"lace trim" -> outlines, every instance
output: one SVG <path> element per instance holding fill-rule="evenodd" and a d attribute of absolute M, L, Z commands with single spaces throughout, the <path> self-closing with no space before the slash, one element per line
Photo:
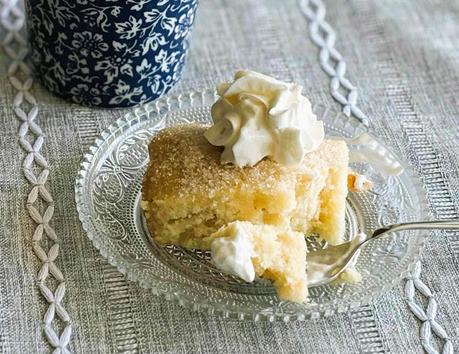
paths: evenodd
<path fill-rule="evenodd" d="M 319 63 L 323 70 L 330 78 L 330 90 L 332 97 L 342 105 L 342 111 L 346 116 L 351 116 L 351 114 L 366 126 L 369 124 L 368 119 L 364 113 L 357 106 L 358 93 L 356 87 L 345 77 L 346 71 L 346 64 L 340 52 L 334 47 L 336 38 L 336 34 L 332 27 L 324 20 L 326 12 L 324 4 L 319 0 L 300 0 L 299 3 L 303 14 L 309 22 L 309 34 L 312 41 L 320 50 L 319 55 Z"/>
<path fill-rule="evenodd" d="M 47 309 L 43 318 L 43 330 L 47 340 L 53 349 L 53 353 L 70 353 L 68 347 L 72 332 L 71 319 L 62 302 L 66 291 L 64 277 L 55 262 L 59 254 L 58 238 L 51 224 L 54 211 L 54 203 L 53 198 L 46 186 L 49 174 L 49 165 L 41 151 L 46 138 L 36 120 L 39 112 L 37 102 L 32 92 L 33 80 L 30 69 L 25 60 L 28 53 L 27 42 L 25 38 L 21 33 L 24 27 L 25 20 L 23 11 L 18 0 L 2 0 L 0 4 L 0 22 L 7 33 L 1 44 L 10 61 L 8 68 L 8 79 L 16 91 L 13 103 L 13 110 L 20 123 L 18 132 L 20 145 L 25 153 L 22 165 L 22 170 L 24 175 L 31 187 L 25 206 L 31 219 L 35 222 L 36 227 L 32 237 L 32 248 L 41 263 L 37 276 L 39 290 L 47 302 Z"/>

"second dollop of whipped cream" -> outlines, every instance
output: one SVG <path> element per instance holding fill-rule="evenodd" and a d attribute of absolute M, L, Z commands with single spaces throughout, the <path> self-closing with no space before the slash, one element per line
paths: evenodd
<path fill-rule="evenodd" d="M 255 278 L 255 272 L 252 260 L 253 249 L 250 236 L 242 226 L 237 222 L 227 228 L 228 236 L 217 238 L 211 243 L 211 258 L 213 263 L 222 271 L 239 277 L 247 282 L 252 282 Z"/>
<path fill-rule="evenodd" d="M 207 140 L 213 145 L 225 147 L 221 157 L 222 163 L 232 163 L 241 167 L 254 165 L 267 156 L 284 165 L 296 165 L 301 162 L 305 154 L 318 148 L 324 138 L 324 130 L 322 121 L 318 121 L 312 110 L 309 100 L 301 94 L 302 86 L 283 82 L 262 74 L 251 71 L 237 71 L 233 82 L 220 84 L 217 88 L 217 92 L 220 97 L 212 107 L 211 113 L 214 124 L 204 134 Z"/>

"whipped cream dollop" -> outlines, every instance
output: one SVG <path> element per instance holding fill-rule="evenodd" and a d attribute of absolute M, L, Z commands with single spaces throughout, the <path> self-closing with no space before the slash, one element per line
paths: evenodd
<path fill-rule="evenodd" d="M 221 157 L 222 163 L 232 163 L 238 166 L 252 166 L 267 156 L 284 165 L 296 165 L 301 162 L 305 154 L 318 148 L 324 138 L 323 121 L 318 121 L 312 110 L 309 100 L 301 94 L 302 86 L 289 83 L 285 83 L 268 76 L 252 71 L 237 71 L 233 82 L 220 84 L 217 88 L 217 92 L 220 97 L 211 108 L 213 124 L 204 134 L 206 138 L 212 145 L 225 147 Z"/>
<path fill-rule="evenodd" d="M 222 271 L 239 277 L 247 282 L 252 282 L 255 278 L 255 270 L 251 258 L 253 253 L 253 249 L 250 236 L 239 222 L 235 222 L 226 229 L 227 235 L 215 239 L 211 244 L 211 259 L 213 264 Z"/>

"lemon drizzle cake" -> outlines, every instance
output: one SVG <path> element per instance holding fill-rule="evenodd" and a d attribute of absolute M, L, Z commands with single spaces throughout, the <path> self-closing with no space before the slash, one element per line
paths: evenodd
<path fill-rule="evenodd" d="M 348 176 L 348 150 L 344 141 L 325 140 L 323 124 L 313 114 L 310 102 L 301 94 L 302 86 L 285 83 L 255 72 L 241 71 L 235 74 L 234 82 L 221 84 L 217 88 L 219 98 L 211 108 L 213 125 L 209 127 L 195 124 L 188 124 L 165 129 L 153 138 L 149 146 L 150 163 L 144 176 L 141 203 L 150 230 L 157 243 L 173 244 L 185 247 L 211 250 L 213 263 L 222 271 L 233 274 L 247 281 L 253 281 L 255 274 L 273 281 L 280 298 L 300 302 L 307 299 L 306 243 L 304 236 L 315 233 L 331 244 L 342 243 L 345 229 L 345 201 L 349 184 L 359 189 L 365 182 L 357 176 Z"/>

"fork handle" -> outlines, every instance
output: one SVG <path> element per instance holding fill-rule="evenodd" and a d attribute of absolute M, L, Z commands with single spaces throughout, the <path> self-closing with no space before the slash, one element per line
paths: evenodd
<path fill-rule="evenodd" d="M 440 229 L 459 230 L 459 219 L 455 219 L 451 220 L 441 220 L 427 221 L 409 222 L 399 223 L 391 225 L 386 226 L 378 229 L 373 232 L 372 238 L 376 238 L 390 232 L 394 232 L 407 230 L 434 229 Z"/>

